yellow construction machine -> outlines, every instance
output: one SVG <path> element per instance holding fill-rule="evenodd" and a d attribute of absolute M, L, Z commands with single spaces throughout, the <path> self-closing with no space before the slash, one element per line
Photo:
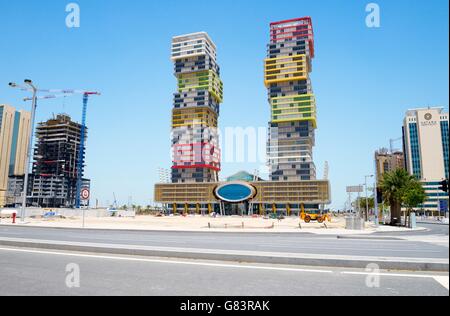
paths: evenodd
<path fill-rule="evenodd" d="M 309 223 L 312 221 L 317 221 L 318 223 L 322 223 L 328 220 L 330 223 L 331 221 L 331 215 L 327 213 L 328 214 L 321 214 L 323 213 L 318 210 L 313 212 L 305 212 L 305 209 L 303 203 L 301 206 L 301 212 L 300 217 L 305 223 Z"/>

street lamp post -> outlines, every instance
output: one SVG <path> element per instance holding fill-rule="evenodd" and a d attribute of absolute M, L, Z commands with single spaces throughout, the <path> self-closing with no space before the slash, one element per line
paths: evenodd
<path fill-rule="evenodd" d="M 29 135 L 29 141 L 25 164 L 25 170 L 23 191 L 22 195 L 23 199 L 22 201 L 21 216 L 21 220 L 22 224 L 25 221 L 26 209 L 27 192 L 29 176 L 29 164 L 30 166 L 32 148 L 34 129 L 36 108 L 37 106 L 37 87 L 33 84 L 32 80 L 27 79 L 23 81 L 26 85 L 30 87 L 33 93 L 32 101 L 31 118 L 31 123 Z M 9 87 L 15 88 L 19 87 L 16 83 L 9 83 Z"/>
<path fill-rule="evenodd" d="M 365 178 L 365 189 L 366 201 L 366 205 L 365 220 L 368 221 L 369 206 L 368 201 L 368 200 L 367 179 L 370 178 L 374 177 L 374 175 L 366 175 Z"/>
<path fill-rule="evenodd" d="M 358 186 L 362 189 L 358 190 L 357 204 L 359 217 L 362 218 L 363 218 L 363 213 L 361 207 L 361 193 L 363 192 L 362 190 L 363 184 L 361 184 Z"/>
<path fill-rule="evenodd" d="M 377 157 L 375 153 L 374 166 L 374 174 L 375 172 L 374 181 L 374 192 L 373 190 L 374 198 L 374 216 L 375 226 L 378 227 L 379 225 L 379 220 L 380 222 L 379 216 L 380 214 L 379 209 L 378 198 L 379 200 L 378 193 L 379 176 L 378 167 Z"/>

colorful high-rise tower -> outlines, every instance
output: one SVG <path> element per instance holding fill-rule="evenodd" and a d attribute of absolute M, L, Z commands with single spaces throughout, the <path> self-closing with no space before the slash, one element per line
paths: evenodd
<path fill-rule="evenodd" d="M 312 69 L 312 60 L 314 56 L 314 35 L 311 17 L 295 19 L 271 23 L 270 28 L 271 38 L 265 63 L 265 84 L 268 89 L 268 94 L 271 111 L 271 120 L 269 124 L 268 161 L 270 168 L 270 177 L 272 181 L 289 181 L 316 180 L 316 171 L 312 153 L 315 143 L 315 129 L 317 128 L 315 99 L 311 85 L 310 76 Z"/>
<path fill-rule="evenodd" d="M 330 184 L 327 179 L 317 180 L 312 155 L 316 125 L 315 103 L 309 78 L 314 51 L 313 32 L 310 18 L 305 18 L 271 24 L 272 36 L 266 61 L 265 82 L 269 91 L 269 99 L 272 110 L 272 119 L 270 123 L 269 159 L 272 171 L 270 181 L 265 181 L 253 175 L 243 174 L 231 177 L 225 182 L 218 181 L 218 173 L 220 166 L 220 150 L 218 146 L 217 125 L 220 105 L 223 95 L 219 66 L 216 61 L 216 47 L 206 33 L 196 33 L 173 38 L 172 57 L 175 64 L 175 74 L 178 79 L 178 90 L 175 94 L 172 127 L 173 154 L 172 183 L 159 183 L 155 185 L 154 200 L 162 205 L 170 213 L 196 214 L 219 213 L 223 215 L 250 214 L 278 214 L 299 216 L 302 211 L 315 212 L 331 203 L 330 194 Z"/>
<path fill-rule="evenodd" d="M 172 41 L 172 59 L 175 65 L 175 75 L 178 80 L 178 90 L 174 95 L 174 104 L 172 120 L 172 144 L 173 154 L 172 183 L 209 182 L 218 181 L 218 173 L 220 169 L 220 153 L 217 128 L 220 109 L 220 104 L 223 100 L 223 84 L 220 78 L 220 68 L 216 61 L 216 47 L 206 32 L 201 32 L 174 37 Z"/>

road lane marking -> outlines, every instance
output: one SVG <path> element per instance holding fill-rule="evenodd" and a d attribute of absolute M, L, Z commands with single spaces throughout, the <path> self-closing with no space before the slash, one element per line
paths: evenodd
<path fill-rule="evenodd" d="M 449 276 L 441 276 L 413 274 L 405 274 L 385 273 L 381 273 L 359 272 L 349 272 L 343 271 L 345 272 L 341 272 L 341 274 L 346 275 L 353 275 L 376 276 L 380 277 L 384 276 L 389 277 L 395 277 L 412 278 L 433 279 L 446 289 L 448 292 L 449 288 Z"/>
<path fill-rule="evenodd" d="M 342 274 L 351 275 L 365 275 L 365 276 L 369 275 L 374 276 L 379 276 L 398 277 L 417 278 L 433 278 L 436 276 L 430 275 L 410 274 L 390 273 L 384 273 L 364 272 L 356 272 L 348 271 L 344 271 L 340 273 Z"/>
<path fill-rule="evenodd" d="M 199 262 L 179 261 L 165 260 L 125 257 L 115 256 L 96 255 L 73 253 L 69 253 L 26 249 L 4 248 L 0 247 L 0 251 L 4 251 L 28 253 L 41 254 L 60 256 L 76 257 L 111 260 L 156 263 L 179 265 L 202 266 L 238 269 L 263 270 L 287 272 L 310 273 L 333 274 L 336 272 L 329 270 L 301 269 L 292 268 L 270 267 L 265 266 L 243 265 L 223 264 Z M 449 276 L 443 276 L 412 274 L 379 273 L 360 272 L 340 271 L 340 275 L 371 275 L 391 277 L 412 278 L 423 278 L 433 279 L 447 290 L 449 290 Z"/>
<path fill-rule="evenodd" d="M 434 279 L 441 285 L 448 290 L 449 290 L 449 277 L 447 276 L 435 276 Z"/>
<path fill-rule="evenodd" d="M 244 265 L 222 264 L 200 262 L 178 261 L 150 259 L 114 256 L 110 256 L 96 255 L 85 254 L 69 253 L 48 251 L 34 250 L 25 249 L 5 248 L 0 247 L 0 251 L 20 252 L 27 253 L 42 254 L 62 256 L 78 257 L 100 259 L 141 262 L 156 263 L 177 264 L 182 265 L 203 266 L 214 267 L 231 268 L 248 269 L 263 270 L 296 272 L 317 273 L 327 274 L 331 274 L 334 272 L 330 270 L 299 269 L 293 268 L 269 267 L 264 266 Z"/>
<path fill-rule="evenodd" d="M 377 276 L 382 277 L 380 276 L 395 277 L 416 278 L 429 279 L 433 279 L 442 286 L 448 291 L 449 289 L 449 276 L 442 276 L 424 275 L 416 274 L 418 275 L 410 274 L 403 274 L 385 273 L 381 273 L 359 272 L 347 272 L 343 271 L 345 272 L 341 272 L 341 274 L 348 275 L 354 275 Z"/>

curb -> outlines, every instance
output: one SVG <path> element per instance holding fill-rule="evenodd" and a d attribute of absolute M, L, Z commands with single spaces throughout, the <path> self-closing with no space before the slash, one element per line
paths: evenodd
<path fill-rule="evenodd" d="M 117 228 L 94 228 L 88 227 L 84 228 L 80 227 L 68 227 L 46 226 L 39 226 L 24 224 L 20 224 L 0 223 L 0 227 L 12 228 L 19 227 L 17 228 L 40 229 L 63 230 L 92 231 L 107 232 L 117 231 L 115 232 L 148 233 L 160 233 L 164 232 L 173 233 L 188 233 L 211 234 L 258 234 L 265 235 L 269 234 L 286 235 L 292 234 L 293 235 L 307 235 L 319 237 L 330 237 L 347 236 L 345 235 L 339 235 L 339 233 L 319 233 L 311 231 L 302 231 L 302 229 L 298 229 L 294 231 L 272 231 L 268 229 L 264 231 L 238 230 L 213 230 L 215 229 L 203 230 L 183 230 L 179 229 L 169 230 L 147 229 Z M 351 236 L 372 236 L 376 234 L 387 234 L 394 233 L 398 234 L 414 232 L 422 232 L 429 231 L 429 229 L 424 228 L 422 229 L 407 231 L 388 231 L 384 232 L 374 231 L 365 231 L 364 233 L 357 235 L 348 235 Z"/>
<path fill-rule="evenodd" d="M 365 269 L 370 264 L 377 264 L 381 270 L 391 270 L 430 271 L 449 272 L 449 259 L 400 258 L 348 256 L 288 253 L 223 250 L 202 249 L 137 246 L 122 245 L 51 241 L 27 239 L 5 238 L 0 238 L 0 245 L 6 246 L 54 250 L 97 253 L 119 255 L 125 255 L 187 259 L 241 262 L 250 263 L 294 265 L 307 266 L 335 267 L 348 268 L 361 268 Z"/>
<path fill-rule="evenodd" d="M 434 225 L 449 226 L 449 223 L 437 222 L 429 222 L 417 221 L 417 224 L 427 224 Z"/>
<path fill-rule="evenodd" d="M 362 236 L 354 235 L 338 235 L 337 238 L 340 239 L 360 240 L 381 240 L 396 241 L 400 241 L 404 240 L 404 239 L 396 237 L 386 236 L 366 236 L 360 235 Z"/>
<path fill-rule="evenodd" d="M 31 229 L 39 229 L 62 230 L 90 231 L 107 232 L 119 232 L 142 233 L 187 233 L 210 234 L 259 234 L 263 235 L 272 234 L 280 234 L 284 235 L 288 234 L 297 235 L 301 234 L 306 235 L 322 236 L 326 237 L 333 236 L 337 236 L 332 234 L 318 234 L 311 232 L 307 231 L 305 232 L 300 230 L 296 231 L 274 231 L 266 230 L 266 232 L 245 230 L 241 231 L 233 230 L 206 230 L 169 230 L 147 229 L 130 229 L 124 228 L 120 229 L 112 228 L 93 228 L 85 227 L 87 228 L 77 227 L 63 227 L 41 226 L 29 226 L 26 224 L 4 224 L 0 223 L 0 228 L 4 227 L 7 228 L 15 228 L 15 227 Z"/>

